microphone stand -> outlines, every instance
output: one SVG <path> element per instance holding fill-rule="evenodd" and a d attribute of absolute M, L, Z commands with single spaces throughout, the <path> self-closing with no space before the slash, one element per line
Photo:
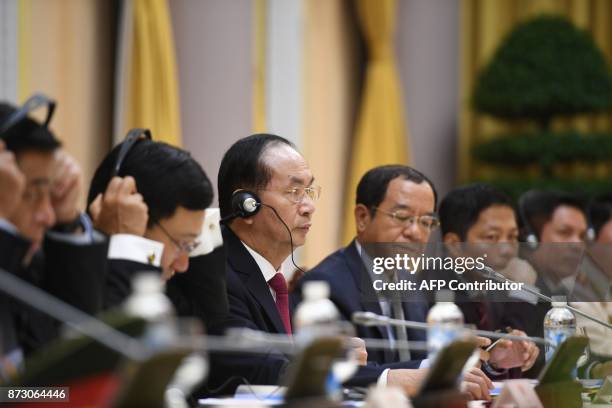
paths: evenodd
<path fill-rule="evenodd" d="M 0 268 L 0 290 L 37 310 L 46 314 L 59 321 L 64 322 L 75 330 L 103 344 L 118 353 L 130 359 L 137 361 L 143 361 L 152 353 L 145 344 L 117 330 L 103 322 L 58 299 L 44 291 L 24 281 Z"/>
<path fill-rule="evenodd" d="M 478 270 L 485 276 L 492 279 L 502 283 L 512 283 L 516 284 L 518 283 L 508 278 L 496 271 L 489 267 L 485 265 L 484 269 Z M 579 310 L 572 306 L 568 304 L 564 306 L 573 312 L 583 317 L 601 325 L 609 329 L 612 329 L 612 324 L 603 321 L 597 318 Z M 521 289 L 534 295 L 540 299 L 550 303 L 554 302 L 552 298 L 545 295 L 536 289 L 531 287 L 527 284 L 523 284 Z"/>
<path fill-rule="evenodd" d="M 432 326 L 427 323 L 403 320 L 395 319 L 369 312 L 357 312 L 353 314 L 353 323 L 369 326 L 383 326 L 387 325 L 407 327 L 409 328 L 427 330 Z M 473 330 L 465 326 L 463 327 L 476 335 L 491 338 L 505 339 L 519 341 L 531 341 L 540 344 L 546 344 L 546 340 L 540 337 L 520 336 L 504 333 L 481 330 Z"/>

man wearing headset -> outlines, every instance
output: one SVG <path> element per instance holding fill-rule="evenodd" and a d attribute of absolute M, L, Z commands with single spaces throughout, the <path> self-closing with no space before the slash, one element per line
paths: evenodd
<path fill-rule="evenodd" d="M 101 291 L 107 248 L 106 240 L 92 229 L 88 217 L 82 213 L 78 202 L 81 185 L 81 172 L 78 163 L 63 150 L 60 143 L 48 127 L 28 117 L 26 109 L 19 109 L 3 102 L 0 106 L 0 120 L 2 147 L 3 186 L 0 192 L 2 205 L 0 217 L 1 266 L 21 279 L 46 291 L 64 301 L 89 313 L 97 312 L 101 304 Z M 10 313 L 10 320 L 2 328 L 4 340 L 2 347 L 3 361 L 18 365 L 22 354 L 27 354 L 41 347 L 57 335 L 57 322 L 46 315 L 2 293 L 4 314 Z M 5 340 L 10 332 L 14 335 L 12 342 Z"/>
<path fill-rule="evenodd" d="M 529 243 L 525 249 L 525 257 L 539 274 L 535 284 L 546 296 L 562 296 L 569 297 L 573 289 L 584 252 L 587 233 L 587 218 L 582 201 L 570 194 L 550 191 L 539 191 L 533 190 L 524 194 L 519 201 L 519 211 L 523 221 L 522 229 L 525 239 Z M 535 308 L 534 313 L 529 314 L 529 318 L 523 317 L 527 324 L 526 330 L 528 334 L 541 337 L 543 333 L 543 318 L 551 306 L 547 303 L 539 302 Z"/>
<path fill-rule="evenodd" d="M 222 333 L 229 328 L 247 328 L 274 334 L 292 334 L 287 287 L 283 273 L 283 263 L 296 248 L 304 244 L 315 210 L 315 200 L 319 197 L 320 188 L 316 186 L 314 176 L 306 161 L 291 142 L 279 136 L 267 134 L 257 134 L 239 140 L 231 146 L 222 159 L 218 177 L 220 212 L 227 226 L 223 228 L 223 237 L 227 252 L 227 291 L 229 302 L 229 315 L 225 321 L 213 328 L 213 332 Z M 281 352 L 271 352 L 263 357 L 247 354 L 211 355 L 211 373 L 206 392 L 210 394 L 231 394 L 239 384 L 279 384 L 289 364 L 289 358 Z M 425 372 L 418 369 L 394 369 L 387 377 L 387 384 L 403 387 L 408 393 L 415 393 Z M 387 367 L 366 366 L 366 356 L 362 345 L 357 348 L 361 353 L 361 367 L 350 381 L 350 385 L 367 385 L 376 382 Z M 475 387 L 486 389 L 484 373 Z"/>
<path fill-rule="evenodd" d="M 94 174 L 88 196 L 89 209 L 96 227 L 111 237 L 109 248 L 109 268 L 106 283 L 104 308 L 118 307 L 131 293 L 131 281 L 138 272 L 158 272 L 166 283 L 166 290 L 179 314 L 200 317 L 205 324 L 225 315 L 227 308 L 224 281 L 224 260 L 221 239 L 214 239 L 218 226 L 214 224 L 215 210 L 207 209 L 214 198 L 211 183 L 199 164 L 184 150 L 140 136 L 140 129 L 134 129 L 125 140 L 114 148 L 103 160 Z"/>

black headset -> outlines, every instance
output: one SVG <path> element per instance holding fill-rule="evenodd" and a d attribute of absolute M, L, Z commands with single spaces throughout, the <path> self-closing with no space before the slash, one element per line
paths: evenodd
<path fill-rule="evenodd" d="M 238 217 L 242 218 L 246 218 L 256 215 L 262 206 L 261 200 L 255 192 L 242 189 L 238 189 L 232 193 L 231 200 L 231 207 L 232 213 L 221 220 L 221 223 L 226 223 L 231 220 Z"/>
<path fill-rule="evenodd" d="M 277 218 L 283 225 L 286 229 L 289 235 L 291 248 L 291 260 L 296 269 L 305 273 L 305 271 L 297 265 L 294 259 L 294 247 L 292 234 L 290 229 L 274 207 L 263 203 L 256 193 L 248 190 L 239 189 L 232 192 L 231 204 L 232 213 L 220 220 L 221 224 L 225 224 L 233 219 L 238 217 L 243 218 L 248 218 L 257 214 L 262 207 L 266 207 L 272 211 Z"/>
<path fill-rule="evenodd" d="M 27 117 L 28 114 L 42 106 L 47 106 L 47 113 L 45 121 L 43 122 L 43 126 L 47 128 L 52 118 L 56 104 L 56 102 L 43 94 L 39 93 L 33 95 L 29 98 L 26 101 L 21 107 L 14 112 L 4 121 L 0 127 L 0 135 L 22 120 Z"/>
<path fill-rule="evenodd" d="M 519 197 L 518 204 L 518 209 L 519 215 L 523 223 L 526 233 L 525 237 L 525 241 L 530 249 L 535 250 L 539 244 L 539 240 L 537 235 L 535 231 L 531 225 L 530 221 L 526 215 L 525 208 L 525 202 L 527 194 L 535 194 L 534 190 L 531 190 L 524 193 Z"/>
<path fill-rule="evenodd" d="M 591 213 L 591 209 L 595 200 L 595 198 L 591 198 L 588 203 L 588 204 L 585 208 L 585 213 L 587 222 L 586 241 L 591 242 L 595 241 L 596 237 L 596 233 L 595 228 L 592 222 Z"/>
<path fill-rule="evenodd" d="M 525 242 L 527 243 L 528 247 L 534 250 L 539 246 L 539 239 L 526 214 L 525 207 L 525 196 L 529 194 L 537 194 L 533 189 L 522 194 L 518 202 L 518 207 L 519 215 L 523 222 L 526 233 L 525 238 Z M 588 207 L 583 210 L 587 222 L 586 241 L 595 241 L 595 230 L 593 226 Z"/>
<path fill-rule="evenodd" d="M 135 128 L 130 130 L 129 130 L 124 140 L 117 156 L 117 159 L 114 167 L 112 176 L 118 176 L 122 165 L 127 155 L 134 145 L 140 140 L 145 139 L 152 140 L 151 132 L 149 129 L 139 128 Z"/>

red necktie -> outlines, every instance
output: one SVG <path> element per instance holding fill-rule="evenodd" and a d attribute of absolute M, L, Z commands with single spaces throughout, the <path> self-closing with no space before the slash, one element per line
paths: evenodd
<path fill-rule="evenodd" d="M 485 330 L 492 330 L 492 328 L 490 324 L 488 313 L 488 308 L 485 302 L 481 301 L 477 303 L 477 307 L 479 315 L 479 318 L 478 329 Z"/>
<path fill-rule="evenodd" d="M 279 272 L 275 274 L 273 278 L 268 281 L 269 286 L 274 290 L 276 297 L 276 306 L 286 331 L 288 335 L 292 334 L 290 321 L 289 316 L 288 293 L 288 289 L 286 281 L 282 273 Z"/>

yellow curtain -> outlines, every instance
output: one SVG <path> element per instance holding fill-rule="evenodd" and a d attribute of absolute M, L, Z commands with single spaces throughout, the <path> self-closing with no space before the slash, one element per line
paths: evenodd
<path fill-rule="evenodd" d="M 400 90 L 401 88 L 395 60 L 393 39 L 395 23 L 396 0 L 358 0 L 356 4 L 361 27 L 366 39 L 368 51 L 368 60 L 366 70 L 365 84 L 351 154 L 347 188 L 345 195 L 345 216 L 343 242 L 347 242 L 355 236 L 354 210 L 355 192 L 359 180 L 367 170 L 378 165 L 399 163 L 403 164 L 407 163 L 407 129 L 404 117 L 403 101 Z"/>
<path fill-rule="evenodd" d="M 151 129 L 154 139 L 181 146 L 180 116 L 177 74 L 174 43 L 167 0 L 124 0 L 122 23 L 126 29 L 122 32 L 121 45 L 126 52 L 120 57 L 120 76 L 125 75 L 119 86 L 118 93 L 120 99 L 116 102 L 120 111 L 116 112 L 119 120 L 116 137 L 121 138 L 130 128 L 142 127 Z"/>
<path fill-rule="evenodd" d="M 471 107 L 470 100 L 478 73 L 489 60 L 496 48 L 516 23 L 536 15 L 547 13 L 561 14 L 571 19 L 577 26 L 590 32 L 596 43 L 603 51 L 609 63 L 612 62 L 612 1 L 604 0 L 462 0 L 461 9 L 461 68 L 459 138 L 459 180 L 464 181 L 477 175 L 483 175 L 486 170 L 470 162 L 470 150 L 474 142 L 483 140 L 492 134 L 520 128 L 520 124 L 510 125 L 475 112 Z M 573 120 L 563 119 L 553 121 L 553 128 L 558 129 L 569 126 L 585 131 L 608 130 L 612 129 L 612 115 L 584 115 Z"/>
<path fill-rule="evenodd" d="M 266 46 L 267 40 L 266 36 L 267 6 L 267 0 L 255 0 L 254 5 L 254 58 L 253 81 L 253 132 L 258 133 L 267 131 L 266 120 L 265 76 L 266 70 Z"/>

